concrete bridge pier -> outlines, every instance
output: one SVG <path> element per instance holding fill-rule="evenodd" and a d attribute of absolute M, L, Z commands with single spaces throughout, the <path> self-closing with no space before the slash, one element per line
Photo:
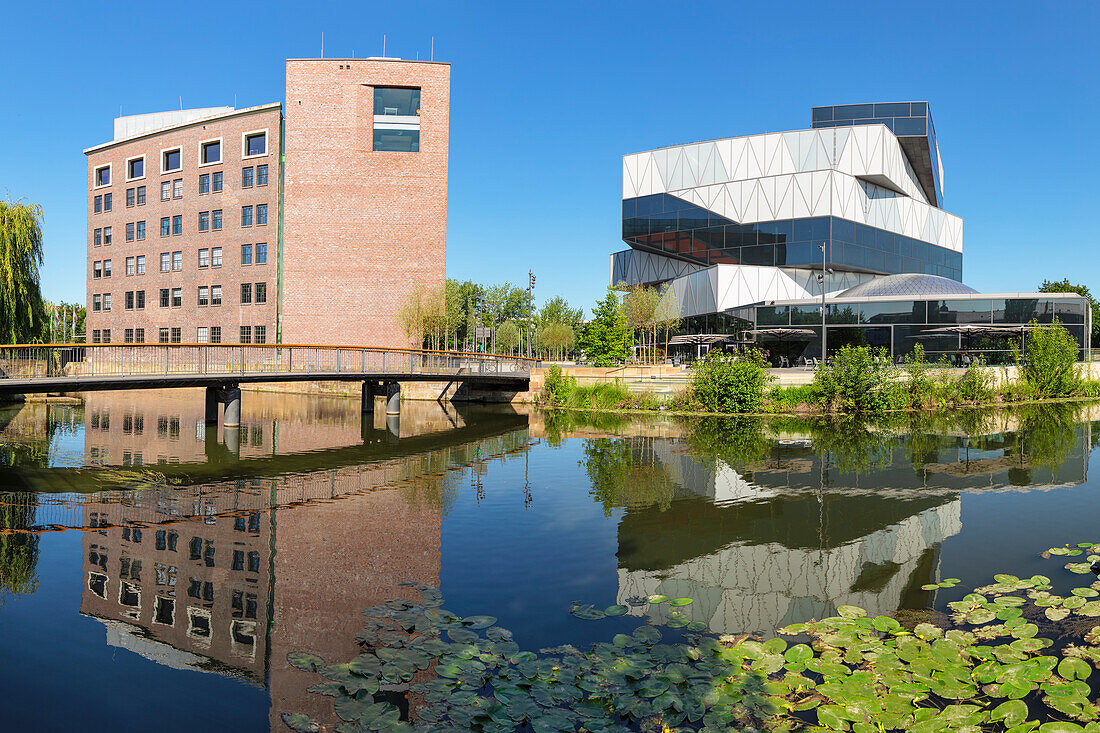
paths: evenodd
<path fill-rule="evenodd" d="M 401 411 L 401 402 L 400 383 L 391 381 L 383 383 L 386 397 L 386 416 L 399 415 Z"/>
<path fill-rule="evenodd" d="M 375 406 L 375 399 L 378 395 L 380 391 L 376 382 L 372 381 L 365 381 L 362 383 L 361 406 L 361 412 L 364 414 L 373 414 Z"/>
<path fill-rule="evenodd" d="M 215 426 L 218 422 L 218 411 L 219 405 L 224 405 L 224 410 L 222 418 L 223 427 L 240 427 L 240 412 L 241 392 L 238 384 L 229 384 L 217 386 L 207 386 L 205 396 L 205 424 Z"/>

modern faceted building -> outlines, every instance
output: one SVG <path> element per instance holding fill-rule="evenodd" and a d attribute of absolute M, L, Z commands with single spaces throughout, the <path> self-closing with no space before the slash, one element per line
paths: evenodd
<path fill-rule="evenodd" d="M 812 108 L 811 129 L 744 136 L 665 148 L 623 156 L 623 239 L 631 248 L 611 255 L 611 284 L 666 284 L 684 319 L 681 335 L 710 336 L 701 343 L 720 344 L 724 338 L 766 326 L 792 326 L 816 333 L 803 341 L 793 358 L 821 356 L 821 291 L 837 313 L 826 313 L 829 352 L 845 343 L 868 343 L 904 354 L 931 329 L 954 323 L 1011 324 L 1059 317 L 1087 348 L 1088 312 L 1084 299 L 1073 295 L 979 294 L 962 284 L 963 219 L 942 210 L 944 173 L 928 102 L 847 105 Z M 940 333 L 924 343 L 930 353 L 958 350 L 959 338 Z M 960 310 L 975 314 L 958 321 L 951 315 Z M 832 335 L 833 325 L 849 328 Z M 773 308 L 761 318 L 759 308 Z"/>
<path fill-rule="evenodd" d="M 85 150 L 87 161 L 87 336 L 88 342 L 265 343 L 406 346 L 410 343 L 396 319 L 408 292 L 419 284 L 437 288 L 445 281 L 450 67 L 445 63 L 376 58 L 286 60 L 286 101 L 242 109 L 223 106 L 117 117 L 112 140 Z"/>

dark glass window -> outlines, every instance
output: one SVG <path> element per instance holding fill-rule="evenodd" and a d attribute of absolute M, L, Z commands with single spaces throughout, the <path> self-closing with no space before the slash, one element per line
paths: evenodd
<path fill-rule="evenodd" d="M 893 117 L 908 117 L 910 114 L 910 103 L 906 102 L 904 103 L 878 103 L 874 104 L 874 116 L 878 118 Z"/>
<path fill-rule="evenodd" d="M 181 168 L 181 152 L 178 148 L 174 150 L 166 151 L 163 154 L 163 158 L 162 167 L 164 172 L 177 170 Z"/>
<path fill-rule="evenodd" d="M 792 325 L 820 325 L 821 321 L 821 311 L 820 306 L 810 306 L 790 306 Z"/>
<path fill-rule="evenodd" d="M 977 300 L 930 301 L 928 305 L 928 322 L 957 324 L 975 323 L 979 324 L 991 322 L 992 301 L 984 299 Z"/>
<path fill-rule="evenodd" d="M 139 158 L 137 159 L 128 161 L 128 179 L 140 178 L 144 176 L 144 158 Z"/>
<path fill-rule="evenodd" d="M 242 168 L 242 188 L 249 188 L 254 186 L 254 168 L 250 166 Z"/>
<path fill-rule="evenodd" d="M 256 166 L 257 185 L 262 186 L 268 185 L 268 165 L 266 164 Z"/>
<path fill-rule="evenodd" d="M 224 176 L 223 172 L 219 171 L 212 174 L 212 192 L 217 193 L 223 191 L 223 180 Z"/>
<path fill-rule="evenodd" d="M 395 129 L 375 128 L 373 138 L 373 150 L 380 152 L 419 152 L 420 146 L 420 131 L 416 129 Z"/>
<path fill-rule="evenodd" d="M 246 135 L 245 139 L 246 155 L 262 155 L 266 154 L 266 133 L 263 132 Z"/>
<path fill-rule="evenodd" d="M 756 308 L 757 321 L 757 325 L 762 326 L 788 325 L 790 321 L 790 310 L 788 306 L 764 306 Z"/>
<path fill-rule="evenodd" d="M 419 116 L 421 107 L 421 88 L 376 87 L 374 91 L 374 114 L 390 116 Z"/>
<path fill-rule="evenodd" d="M 867 302 L 859 304 L 859 318 L 861 323 L 870 324 L 897 323 L 926 323 L 926 301 L 896 301 L 894 302 Z"/>
<path fill-rule="evenodd" d="M 209 174 L 201 174 L 199 177 L 199 188 L 198 192 L 201 196 L 201 194 L 208 194 L 210 189 L 210 178 Z"/>
<path fill-rule="evenodd" d="M 221 161 L 221 156 L 220 141 L 209 141 L 201 144 L 201 163 L 205 164 L 212 163 L 216 163 Z"/>

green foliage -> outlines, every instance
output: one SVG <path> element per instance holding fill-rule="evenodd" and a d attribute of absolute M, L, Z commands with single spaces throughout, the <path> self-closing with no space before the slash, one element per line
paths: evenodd
<path fill-rule="evenodd" d="M 564 374 L 560 365 L 551 365 L 547 370 L 545 375 L 542 396 L 545 401 L 552 405 L 560 405 L 564 404 L 569 395 L 576 387 L 575 376 Z"/>
<path fill-rule="evenodd" d="M 34 524 L 35 494 L 5 493 L 0 496 L 0 606 L 6 596 L 31 594 L 37 590 L 38 582 L 36 570 L 39 553 L 39 536 L 29 529 Z"/>
<path fill-rule="evenodd" d="M 583 457 L 578 463 L 586 472 L 591 484 L 590 493 L 603 507 L 608 517 L 615 508 L 657 506 L 664 509 L 669 507 L 675 494 L 676 484 L 658 456 L 652 455 L 650 440 L 631 438 L 598 438 L 585 440 Z"/>
<path fill-rule="evenodd" d="M 1081 380 L 1077 367 L 1078 343 L 1056 318 L 1052 324 L 1039 326 L 1033 321 L 1026 340 L 1026 353 L 1019 358 L 1021 379 L 1041 398 L 1067 397 L 1075 391 Z"/>
<path fill-rule="evenodd" d="M 830 364 L 821 363 L 815 371 L 813 386 L 818 403 L 825 409 L 848 413 L 874 413 L 892 409 L 899 409 L 905 406 L 905 392 L 899 381 L 899 370 L 893 366 L 885 349 L 874 349 L 864 346 L 846 346 L 839 348 Z"/>
<path fill-rule="evenodd" d="M 1067 277 L 1060 281 L 1053 281 L 1045 280 L 1039 287 L 1039 292 L 1048 293 L 1075 293 L 1084 297 L 1088 300 L 1092 316 L 1092 337 L 1094 341 L 1100 342 L 1100 305 L 1092 295 L 1089 289 L 1086 285 L 1070 283 Z"/>
<path fill-rule="evenodd" d="M 593 318 L 586 326 L 581 341 L 581 345 L 590 361 L 598 366 L 608 366 L 625 361 L 627 352 L 626 339 L 626 324 L 618 294 L 613 288 L 609 287 L 604 298 L 597 303 L 593 313 Z"/>
<path fill-rule="evenodd" d="M 40 341 L 48 326 L 46 312 L 40 289 L 39 268 L 43 262 L 43 237 L 42 230 L 43 212 L 40 205 L 0 201 L 0 343 L 24 343 Z"/>
<path fill-rule="evenodd" d="M 395 599 L 363 611 L 369 620 L 357 638 L 363 652 L 346 664 L 329 664 L 313 654 L 291 653 L 289 664 L 327 679 L 309 690 L 333 698 L 333 712 L 345 722 L 339 730 L 589 731 L 674 730 L 686 731 L 811 729 L 821 731 L 1096 731 L 1099 714 L 1090 685 L 1100 661 L 1100 582 L 1074 588 L 1062 596 L 1051 577 L 1036 575 L 1026 578 L 1000 572 L 988 584 L 960 597 L 956 577 L 924 584 L 923 591 L 952 590 L 949 614 L 937 623 L 904 621 L 849 605 L 838 606 L 836 616 L 787 626 L 774 638 L 715 636 L 702 621 L 693 621 L 693 600 L 656 595 L 626 601 L 650 621 L 583 651 L 569 645 L 537 652 L 524 651 L 491 615 L 460 617 L 444 609 L 438 589 L 418 584 L 419 600 Z M 1070 574 L 1089 575 L 1100 545 L 1086 542 L 1049 548 L 1043 556 L 1061 558 Z M 383 685 L 405 684 L 423 700 L 411 720 L 401 721 L 396 707 L 374 698 Z M 569 613 L 586 622 L 625 617 L 627 605 L 599 606 L 575 603 Z M 321 724 L 302 714 L 282 713 L 282 719 L 293 730 L 317 730 Z M 414 676 L 429 669 L 435 674 L 426 681 L 414 681 Z"/>
<path fill-rule="evenodd" d="M 720 461 L 730 466 L 741 467 L 766 457 L 774 444 L 766 436 L 764 419 L 757 416 L 737 416 L 733 417 L 709 417 L 682 419 L 686 443 L 692 454 L 704 460 Z"/>
<path fill-rule="evenodd" d="M 774 386 L 767 391 L 766 411 L 774 413 L 787 413 L 801 411 L 814 404 L 815 400 L 815 394 L 812 385 L 792 385 L 790 386 Z"/>
<path fill-rule="evenodd" d="M 764 389 L 770 378 L 765 369 L 766 361 L 762 353 L 756 349 L 737 356 L 732 356 L 714 350 L 690 366 L 689 388 L 692 399 L 706 410 L 714 412 L 737 413 L 756 412 L 762 408 Z"/>

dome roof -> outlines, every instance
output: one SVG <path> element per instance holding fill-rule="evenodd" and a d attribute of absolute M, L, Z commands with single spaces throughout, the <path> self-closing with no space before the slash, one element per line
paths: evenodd
<path fill-rule="evenodd" d="M 857 285 L 838 294 L 838 297 L 849 298 L 882 297 L 890 296 L 905 297 L 918 297 L 944 295 L 974 294 L 980 292 L 960 282 L 947 278 L 933 275 L 916 273 L 908 273 L 879 277 Z"/>

